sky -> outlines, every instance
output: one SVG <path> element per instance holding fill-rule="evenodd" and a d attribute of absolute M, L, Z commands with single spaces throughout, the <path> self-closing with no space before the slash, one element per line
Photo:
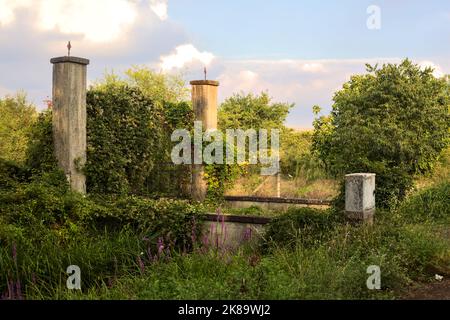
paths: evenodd
<path fill-rule="evenodd" d="M 44 100 L 50 98 L 52 70 L 49 58 L 66 55 L 67 40 L 72 42 L 72 55 L 90 59 L 88 70 L 88 80 L 91 84 L 108 71 L 119 73 L 134 65 L 146 65 L 161 73 L 181 73 L 186 81 L 203 78 L 203 67 L 207 65 L 208 79 L 220 80 L 219 103 L 234 93 L 259 93 L 266 90 L 274 101 L 295 104 L 286 122 L 288 126 L 299 129 L 311 128 L 313 119 L 312 106 L 321 105 L 324 115 L 331 110 L 333 94 L 354 74 L 365 73 L 365 64 L 396 62 L 409 58 L 423 67 L 432 66 L 437 77 L 450 73 L 450 0 L 333 0 L 314 1 L 286 0 L 29 0 L 0 0 L 0 96 L 12 95 L 21 90 L 27 92 L 30 100 L 40 108 L 44 108 Z"/>

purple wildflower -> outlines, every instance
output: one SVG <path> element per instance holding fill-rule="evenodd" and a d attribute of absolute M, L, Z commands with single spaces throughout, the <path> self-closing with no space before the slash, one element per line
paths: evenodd
<path fill-rule="evenodd" d="M 158 255 L 162 255 L 160 254 L 162 253 L 164 249 L 164 245 L 163 240 L 162 238 L 159 238 L 157 243 L 157 247 Z"/>
<path fill-rule="evenodd" d="M 252 229 L 249 227 L 250 228 L 246 228 L 244 234 L 243 239 L 244 241 L 248 241 L 251 240 L 252 236 Z"/>

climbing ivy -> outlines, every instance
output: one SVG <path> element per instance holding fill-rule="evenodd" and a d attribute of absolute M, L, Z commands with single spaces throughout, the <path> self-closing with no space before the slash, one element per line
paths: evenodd
<path fill-rule="evenodd" d="M 138 88 L 134 88 L 124 84 L 113 84 L 91 89 L 87 94 L 87 161 L 84 169 L 87 177 L 87 187 L 90 192 L 123 194 L 128 193 L 139 193 L 143 190 L 146 177 L 156 163 L 155 159 L 159 153 L 160 147 L 160 141 L 163 134 L 163 119 L 161 110 L 155 107 L 150 99 L 145 96 Z"/>

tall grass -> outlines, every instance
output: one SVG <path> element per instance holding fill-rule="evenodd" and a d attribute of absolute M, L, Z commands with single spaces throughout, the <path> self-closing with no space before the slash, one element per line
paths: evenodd
<path fill-rule="evenodd" d="M 4 299 L 272 299 L 387 299 L 399 297 L 413 281 L 428 281 L 437 273 L 450 276 L 450 242 L 445 231 L 449 229 L 449 184 L 445 183 L 412 196 L 395 211 L 377 211 L 375 226 L 355 226 L 345 223 L 340 213 L 334 210 L 322 211 L 302 208 L 294 209 L 279 217 L 269 226 L 261 248 L 243 247 L 238 250 L 218 250 L 212 246 L 209 251 L 201 243 L 188 254 L 190 248 L 178 248 L 164 237 L 155 239 L 130 224 L 126 227 L 97 229 L 85 225 L 86 220 L 95 223 L 96 219 L 84 220 L 79 218 L 91 213 L 100 218 L 105 210 L 109 218 L 143 217 L 155 204 L 136 198 L 113 201 L 106 207 L 93 206 L 90 201 L 56 193 L 46 187 L 42 190 L 36 186 L 19 190 L 18 194 L 9 192 L 5 195 L 0 218 L 0 293 Z M 202 238 L 189 228 L 179 229 L 192 209 L 179 203 L 174 208 L 179 214 L 172 217 L 165 211 L 170 223 L 182 223 L 175 229 L 183 237 L 202 242 Z M 66 268 L 74 263 L 82 269 L 82 292 L 66 289 Z M 367 268 L 370 264 L 381 267 L 382 290 L 367 290 Z M 164 202 L 156 207 L 162 210 L 169 205 Z"/>

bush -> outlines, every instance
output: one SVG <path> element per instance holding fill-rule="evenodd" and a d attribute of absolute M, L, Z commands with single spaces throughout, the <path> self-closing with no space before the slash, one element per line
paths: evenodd
<path fill-rule="evenodd" d="M 155 164 L 155 159 L 159 152 L 159 141 L 162 135 L 161 125 L 162 121 L 161 111 L 153 105 L 152 101 L 144 95 L 139 89 L 130 87 L 124 84 L 114 84 L 91 90 L 87 94 L 87 161 L 85 168 L 87 179 L 87 187 L 90 192 L 101 193 L 126 194 L 130 192 L 139 193 L 143 192 L 145 179 Z"/>
<path fill-rule="evenodd" d="M 403 219 L 412 223 L 431 222 L 450 222 L 450 182 L 448 181 L 435 186 L 428 188 L 410 196 L 397 210 L 397 214 Z"/>
<path fill-rule="evenodd" d="M 136 197 L 91 196 L 86 198 L 77 193 L 70 192 L 64 175 L 60 170 L 33 177 L 29 183 L 17 183 L 5 189 L 0 189 L 0 276 L 0 295 L 3 291 L 7 297 L 20 298 L 23 293 L 40 297 L 46 297 L 57 288 L 64 287 L 65 283 L 59 281 L 67 276 L 63 273 L 70 264 L 77 264 L 83 271 L 83 284 L 84 288 L 95 287 L 99 283 L 118 275 L 130 272 L 139 272 L 139 260 L 149 263 L 164 245 L 164 253 L 179 250 L 192 251 L 194 240 L 200 238 L 203 209 L 186 201 L 164 199 L 152 200 Z"/>
<path fill-rule="evenodd" d="M 6 189 L 11 188 L 15 186 L 19 183 L 28 181 L 31 177 L 31 173 L 30 169 L 24 167 L 14 162 L 5 160 L 0 158 L 0 189 Z"/>
<path fill-rule="evenodd" d="M 369 74 L 354 76 L 333 96 L 334 103 L 331 116 L 315 120 L 314 149 L 332 174 L 339 176 L 349 173 L 362 172 L 377 173 L 377 182 L 376 195 L 377 207 L 395 207 L 406 195 L 413 185 L 413 180 L 416 175 L 428 172 L 432 169 L 442 150 L 448 145 L 449 139 L 448 123 L 450 122 L 450 115 L 448 111 L 450 100 L 448 85 L 445 79 L 435 79 L 430 68 L 421 71 L 419 66 L 412 64 L 408 59 L 397 65 L 388 63 L 380 68 L 367 66 Z"/>
<path fill-rule="evenodd" d="M 273 219 L 268 226 L 265 236 L 266 241 L 265 246 L 267 249 L 267 245 L 274 244 L 278 247 L 294 247 L 298 245 L 309 247 L 322 242 L 329 236 L 334 227 L 337 220 L 337 216 L 335 212 L 331 210 L 326 211 L 308 208 L 290 208 L 286 213 Z"/>
<path fill-rule="evenodd" d="M 30 131 L 33 125 L 36 120 L 37 114 L 35 106 L 29 103 L 25 93 L 18 93 L 15 97 L 6 96 L 4 99 L 0 98 L 0 157 L 23 164 L 26 156 L 26 151 L 29 139 Z"/>
<path fill-rule="evenodd" d="M 35 172 L 46 172 L 54 170 L 57 168 L 57 162 L 54 151 L 53 139 L 52 116 L 52 110 L 46 110 L 39 114 L 37 121 L 32 125 L 29 142 L 26 153 L 26 165 Z"/>

